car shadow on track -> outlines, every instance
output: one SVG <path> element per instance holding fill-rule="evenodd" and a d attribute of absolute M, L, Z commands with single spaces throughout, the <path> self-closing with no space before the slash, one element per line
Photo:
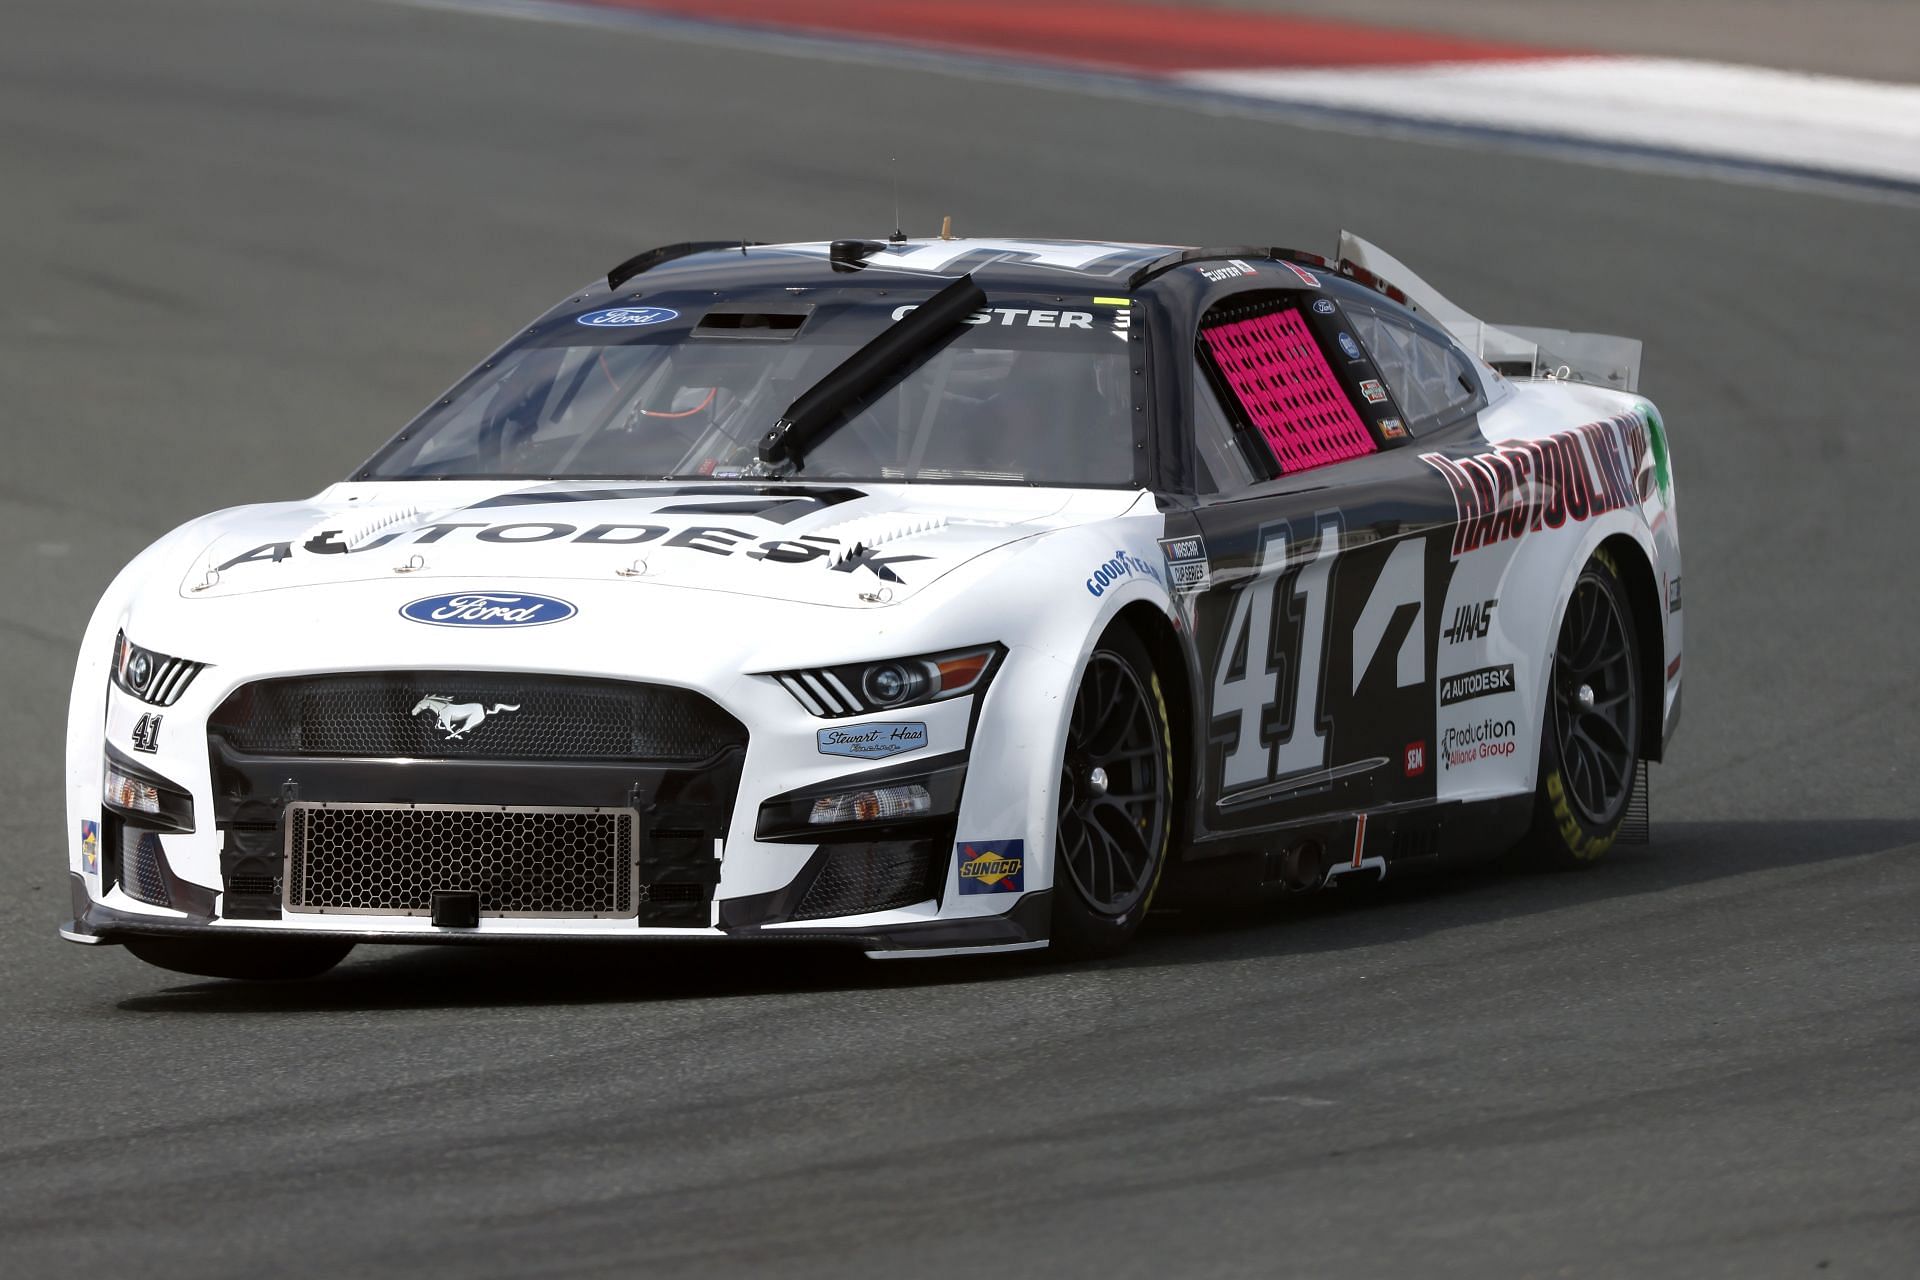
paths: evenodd
<path fill-rule="evenodd" d="M 346 964 L 321 979 L 297 983 L 194 981 L 118 1001 L 122 1010 L 152 1013 L 284 1013 L 629 1003 L 1008 982 L 1087 969 L 1154 967 L 1401 945 L 1436 932 L 1773 870 L 1820 865 L 1920 843 L 1920 820 L 1851 820 L 1771 822 L 1674 822 L 1657 824 L 1651 845 L 1617 847 L 1602 865 L 1580 872 L 1535 875 L 1494 866 L 1395 879 L 1379 885 L 1282 899 L 1235 910 L 1156 915 L 1128 953 L 1111 961 L 1063 962 L 1038 955 L 875 963 L 849 949 L 805 945 L 593 944 L 463 947 L 362 947 Z"/>
<path fill-rule="evenodd" d="M 1535 872 L 1502 863 L 1408 875 L 1328 893 L 1302 895 L 1240 910 L 1203 912 L 1155 919 L 1154 937 L 1140 939 L 1133 950 L 1108 964 L 1114 967 L 1152 966 L 1390 946 L 1453 928 L 1564 910 L 1625 897 L 1662 894 L 1689 886 L 1775 870 L 1810 868 L 1920 843 L 1920 819 L 1837 819 L 1779 821 L 1659 822 L 1647 845 L 1618 845 L 1596 866 L 1573 871 Z"/>

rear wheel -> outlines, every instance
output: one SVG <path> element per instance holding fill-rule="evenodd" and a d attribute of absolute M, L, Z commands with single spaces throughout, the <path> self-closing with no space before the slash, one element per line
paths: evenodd
<path fill-rule="evenodd" d="M 1053 947 L 1080 956 L 1113 954 L 1130 940 L 1150 906 L 1166 861 L 1171 828 L 1171 737 L 1163 691 L 1143 645 L 1128 631 L 1117 629 L 1104 637 L 1089 659 L 1074 702 L 1060 773 L 1054 864 Z"/>
<path fill-rule="evenodd" d="M 124 938 L 126 949 L 138 959 L 164 969 L 198 976 L 269 981 L 289 981 L 315 977 L 335 967 L 353 949 L 353 943 L 319 939 L 203 938 L 177 938 L 137 935 Z"/>
<path fill-rule="evenodd" d="M 1584 567 L 1569 600 L 1555 648 L 1543 733 L 1540 775 L 1533 826 L 1523 851 L 1536 866 L 1582 867 L 1598 860 L 1613 845 L 1632 797 L 1639 763 L 1641 696 L 1636 638 L 1626 591 L 1611 557 L 1602 550 Z"/>

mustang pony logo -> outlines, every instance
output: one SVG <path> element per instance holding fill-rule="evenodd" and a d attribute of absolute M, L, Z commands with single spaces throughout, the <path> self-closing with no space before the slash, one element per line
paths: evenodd
<path fill-rule="evenodd" d="M 489 716 L 519 710 L 518 704 L 495 704 L 487 708 L 478 702 L 456 703 L 450 697 L 429 694 L 422 697 L 409 714 L 417 715 L 424 710 L 434 712 L 437 718 L 434 727 L 446 734 L 449 740 L 461 738 L 477 727 Z"/>

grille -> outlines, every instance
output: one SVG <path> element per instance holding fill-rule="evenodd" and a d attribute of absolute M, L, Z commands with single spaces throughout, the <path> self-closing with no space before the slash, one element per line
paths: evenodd
<path fill-rule="evenodd" d="M 1297 311 L 1291 309 L 1210 326 L 1201 332 L 1219 370 L 1274 453 L 1285 474 L 1374 452 L 1378 449 Z"/>
<path fill-rule="evenodd" d="M 830 846 L 827 859 L 791 917 L 795 920 L 817 919 L 874 912 L 911 905 L 932 896 L 927 884 L 932 855 L 931 841 Z"/>
<path fill-rule="evenodd" d="M 212 716 L 210 730 L 243 754 L 435 759 L 596 760 L 695 763 L 746 743 L 746 732 L 739 722 L 700 694 L 668 686 L 530 674 L 427 671 L 343 674 L 259 681 L 237 689 Z"/>
<path fill-rule="evenodd" d="M 288 806 L 285 880 L 287 910 L 323 913 L 429 915 L 433 891 L 478 891 L 482 916 L 633 916 L 638 813 L 630 808 L 529 808 L 298 802 Z"/>
<path fill-rule="evenodd" d="M 171 907 L 172 901 L 161 866 L 162 858 L 159 836 L 151 832 L 142 832 L 122 828 L 122 888 L 129 896 L 152 905 Z"/>
<path fill-rule="evenodd" d="M 227 878 L 226 887 L 229 894 L 262 897 L 273 895 L 277 888 L 276 878 L 267 875 L 235 874 Z"/>

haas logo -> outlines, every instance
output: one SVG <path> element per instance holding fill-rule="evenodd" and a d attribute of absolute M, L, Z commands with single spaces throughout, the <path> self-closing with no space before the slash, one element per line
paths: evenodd
<path fill-rule="evenodd" d="M 495 704 L 487 708 L 478 702 L 457 703 L 448 697 L 430 694 L 422 697 L 409 714 L 417 715 L 424 710 L 433 712 L 437 717 L 433 727 L 446 734 L 448 740 L 459 739 L 477 727 L 489 716 L 519 710 L 518 704 Z"/>

